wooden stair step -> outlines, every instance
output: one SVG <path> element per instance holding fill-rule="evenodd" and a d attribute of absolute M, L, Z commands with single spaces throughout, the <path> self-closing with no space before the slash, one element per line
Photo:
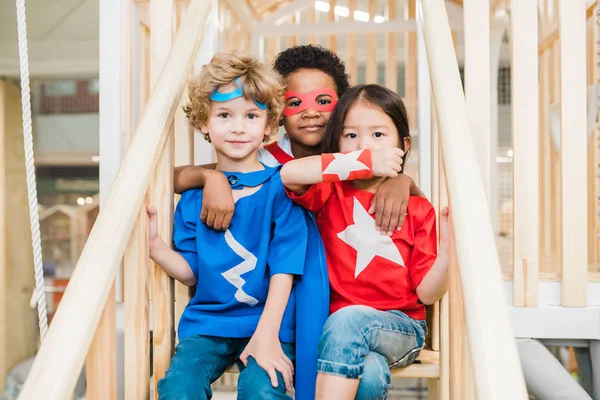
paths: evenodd
<path fill-rule="evenodd" d="M 421 363 L 414 363 L 407 367 L 395 369 L 392 370 L 392 377 L 397 378 L 439 378 L 440 374 L 440 355 L 439 351 L 434 351 L 425 347 L 421 352 L 417 360 Z"/>
<path fill-rule="evenodd" d="M 392 369 L 392 376 L 396 378 L 439 378 L 440 375 L 439 352 L 426 348 L 424 348 L 417 360 L 421 363 L 415 363 L 405 368 Z M 237 373 L 240 371 L 235 363 L 226 371 L 230 373 Z"/>

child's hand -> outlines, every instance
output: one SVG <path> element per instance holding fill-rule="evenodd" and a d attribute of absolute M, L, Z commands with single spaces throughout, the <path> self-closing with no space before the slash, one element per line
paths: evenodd
<path fill-rule="evenodd" d="M 451 247 L 450 238 L 449 213 L 449 207 L 444 207 L 440 213 L 440 239 L 441 243 L 445 246 L 448 251 Z"/>
<path fill-rule="evenodd" d="M 277 370 L 281 373 L 287 390 L 291 390 L 293 386 L 293 377 L 294 369 L 293 364 L 283 351 L 277 335 L 264 335 L 256 332 L 252 337 L 244 350 L 240 356 L 240 360 L 247 366 L 248 359 L 251 355 L 260 367 L 264 369 L 269 376 L 273 387 L 278 387 Z"/>
<path fill-rule="evenodd" d="M 200 215 L 200 220 L 208 226 L 217 230 L 225 230 L 229 228 L 234 212 L 235 207 L 231 187 L 229 182 L 224 174 L 218 171 L 207 171 L 207 175 L 206 182 L 203 193 L 202 207 Z"/>
<path fill-rule="evenodd" d="M 399 231 L 403 224 L 406 216 L 406 212 L 410 196 L 412 180 L 409 176 L 400 173 L 396 178 L 387 180 L 381 184 L 377 190 L 368 211 L 371 214 L 375 213 L 376 219 L 376 228 L 383 235 L 391 236 L 395 228 Z"/>
<path fill-rule="evenodd" d="M 394 147 L 388 147 L 377 149 L 371 151 L 372 159 L 372 175 L 382 177 L 396 177 L 402 169 L 402 157 L 404 153 L 401 149 Z"/>

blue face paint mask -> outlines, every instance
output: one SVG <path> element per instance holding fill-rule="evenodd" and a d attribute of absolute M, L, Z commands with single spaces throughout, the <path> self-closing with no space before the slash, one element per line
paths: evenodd
<path fill-rule="evenodd" d="M 236 89 L 232 91 L 226 93 L 222 93 L 218 91 L 218 89 L 213 92 L 210 97 L 210 100 L 218 102 L 226 102 L 244 96 L 243 87 L 239 83 L 239 77 L 233 81 L 234 86 L 236 86 Z M 261 103 L 253 99 L 256 105 L 262 110 L 266 110 L 266 104 Z"/>

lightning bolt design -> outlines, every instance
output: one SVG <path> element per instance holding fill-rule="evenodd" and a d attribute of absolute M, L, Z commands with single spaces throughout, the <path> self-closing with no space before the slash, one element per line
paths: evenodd
<path fill-rule="evenodd" d="M 233 236 L 228 228 L 225 233 L 225 238 L 226 242 L 233 251 L 244 260 L 234 267 L 222 273 L 222 276 L 230 283 L 237 288 L 237 290 L 234 296 L 239 302 L 244 303 L 252 307 L 258 303 L 258 300 L 243 291 L 243 285 L 247 282 L 240 276 L 243 274 L 255 269 L 257 261 L 257 258 L 240 244 Z"/>

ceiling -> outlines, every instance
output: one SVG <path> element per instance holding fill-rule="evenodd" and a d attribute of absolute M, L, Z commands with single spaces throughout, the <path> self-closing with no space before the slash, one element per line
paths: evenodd
<path fill-rule="evenodd" d="M 67 77 L 98 76 L 99 28 L 99 0 L 26 0 L 29 49 L 30 72 L 32 76 L 43 77 Z M 15 0 L 0 0 L 0 76 L 18 76 L 19 72 Z M 307 1 L 305 0 L 228 0 L 244 2 L 256 20 L 260 20 L 277 9 L 293 1 Z M 461 17 L 459 0 L 449 0 L 446 5 L 451 18 Z M 357 9 L 367 9 L 368 0 L 357 0 Z M 345 2 L 338 0 L 338 5 Z"/>
<path fill-rule="evenodd" d="M 30 66 L 32 75 L 42 76 L 63 75 L 93 76 L 98 74 L 99 0 L 26 0 L 27 30 Z M 0 0 L 0 76 L 10 76 L 18 73 L 18 56 L 16 6 L 14 0 Z"/>

